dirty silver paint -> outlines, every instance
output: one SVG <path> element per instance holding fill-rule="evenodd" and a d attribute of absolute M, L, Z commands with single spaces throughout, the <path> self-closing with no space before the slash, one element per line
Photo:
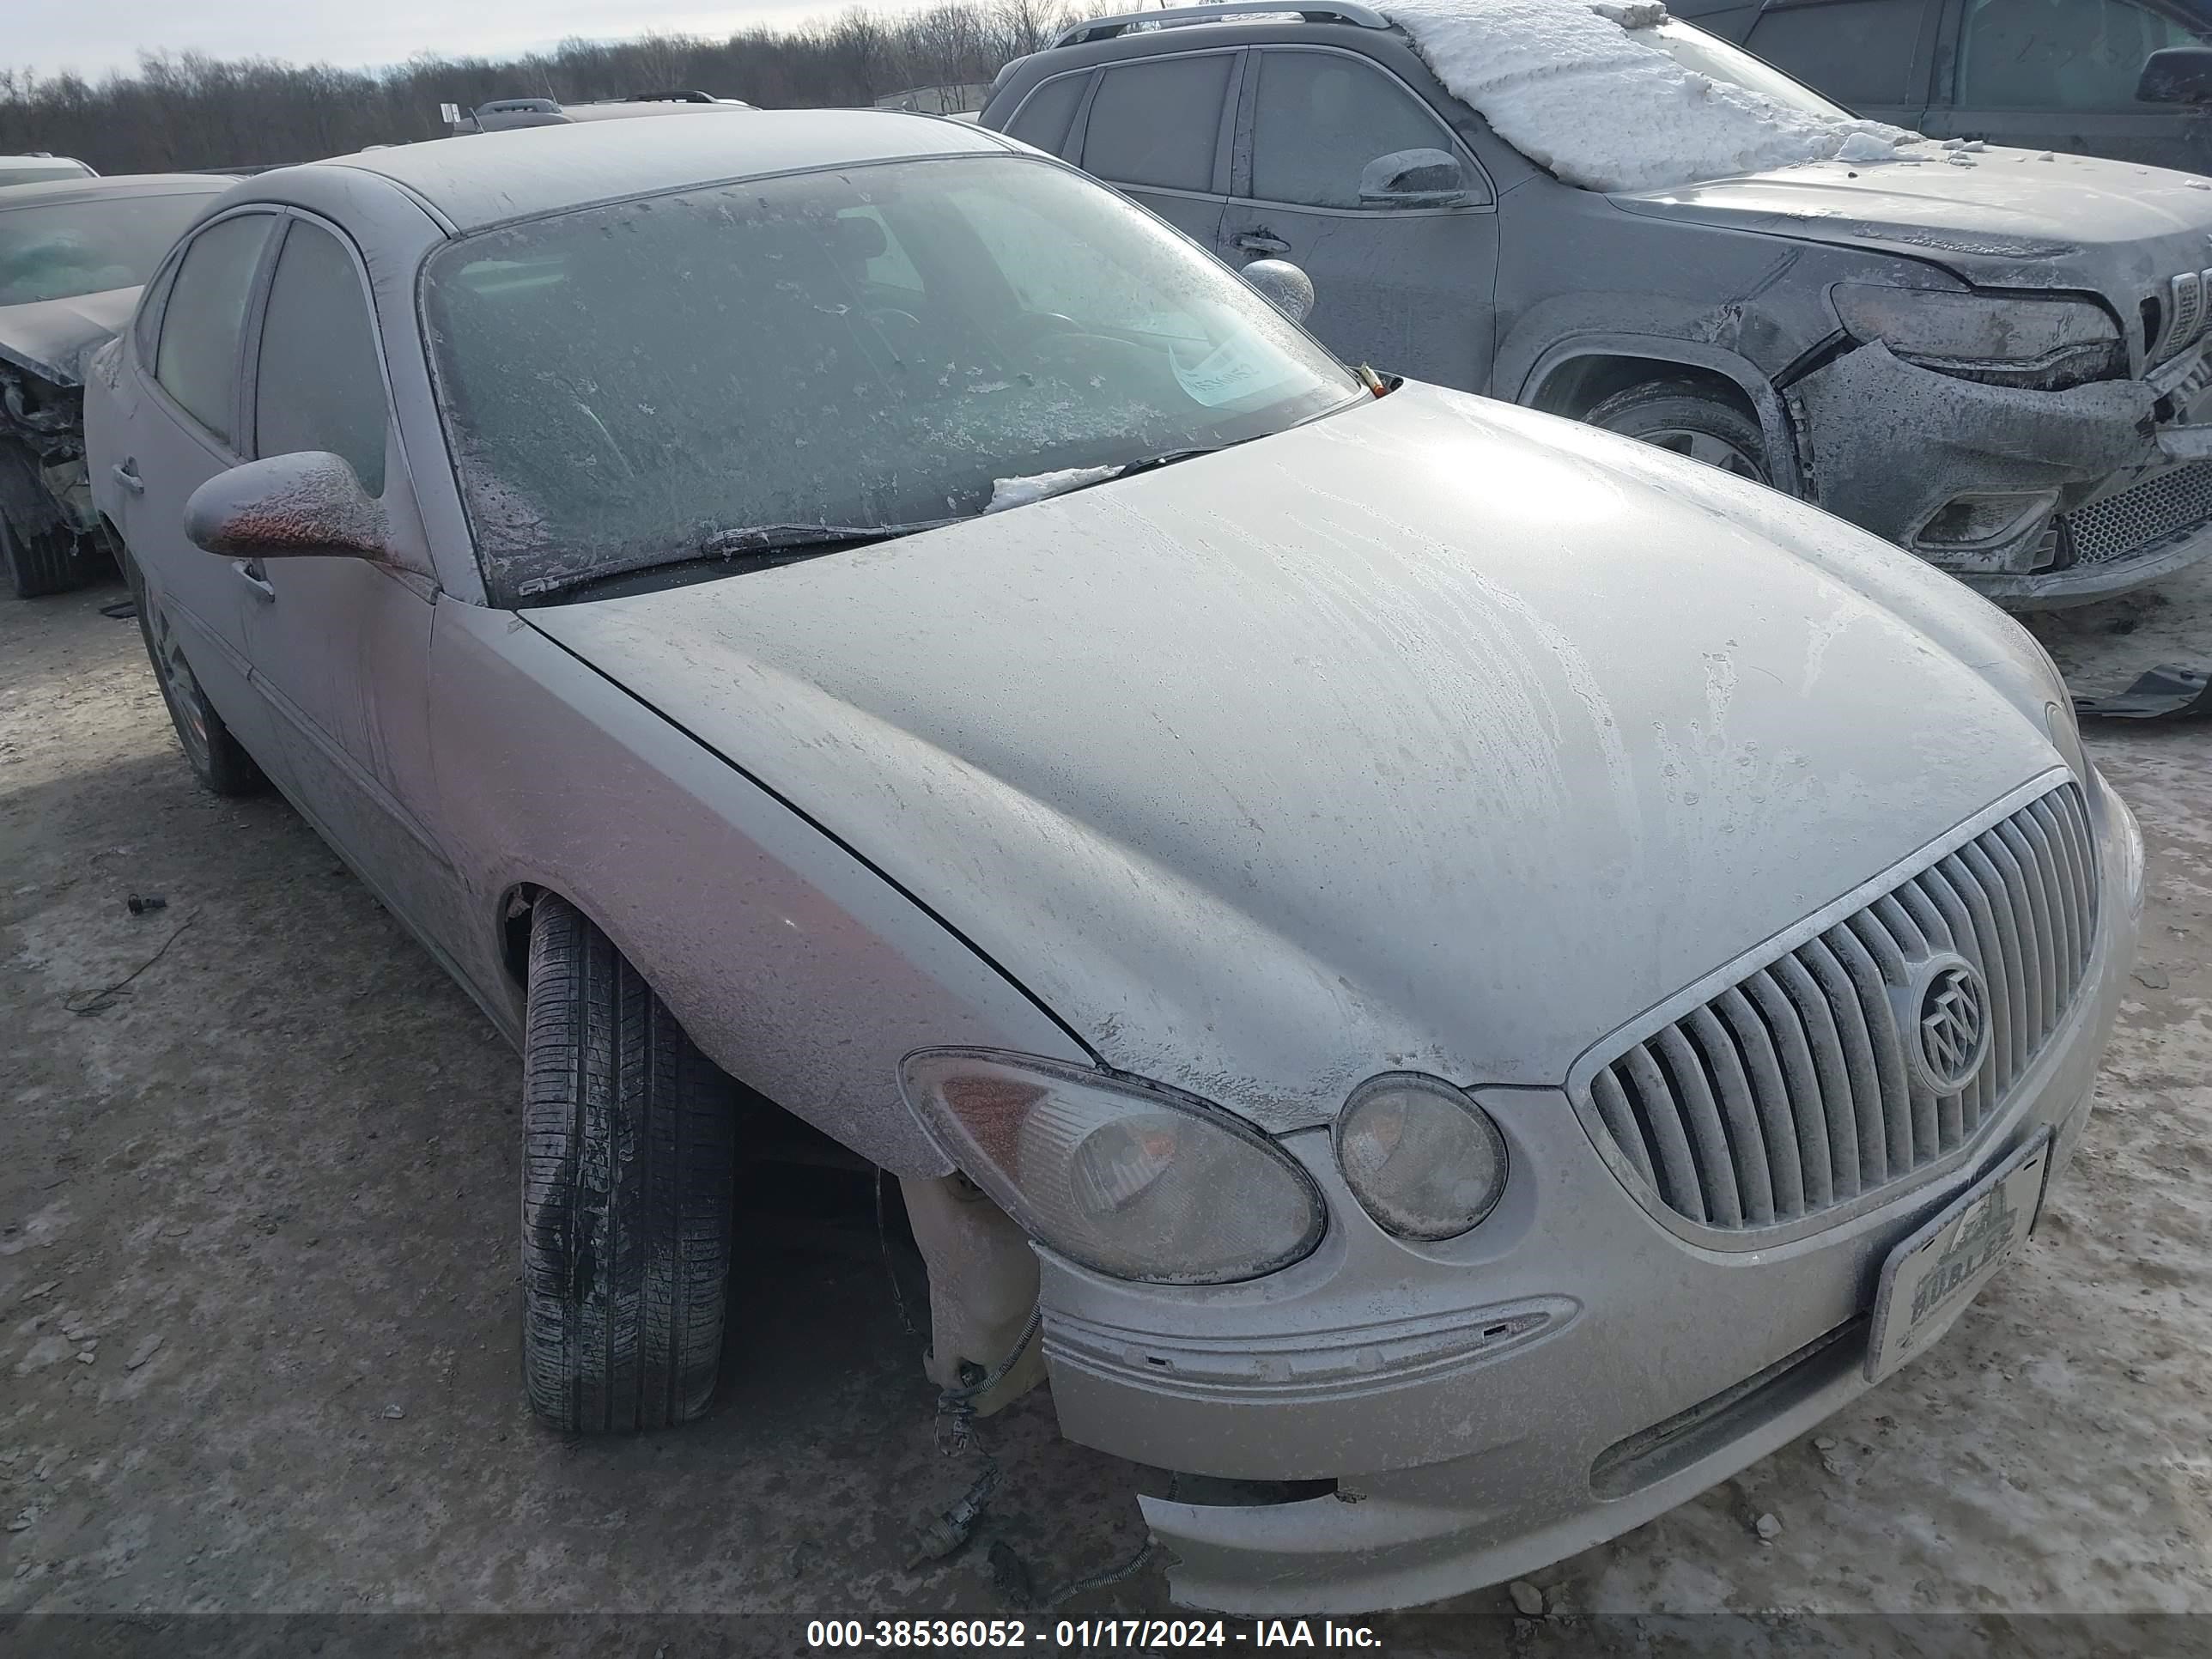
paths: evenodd
<path fill-rule="evenodd" d="M 1045 82 L 1161 52 L 1223 52 L 1234 60 L 1213 179 L 1206 192 L 1129 191 L 1233 264 L 1265 253 L 1297 263 L 1315 278 L 1314 333 L 1351 360 L 1580 418 L 1625 386 L 1687 377 L 1738 397 L 1760 421 L 1774 483 L 1893 539 L 1905 538 L 1954 495 L 2004 489 L 2022 473 L 2022 434 L 2033 431 L 2063 516 L 2173 470 L 2175 460 L 2147 433 L 2124 438 L 2118 421 L 2155 406 L 2162 431 L 2177 432 L 2196 410 L 2160 403 L 2142 379 L 2161 343 L 2144 334 L 2143 302 L 2166 295 L 2172 277 L 2212 266 L 2212 193 L 2190 175 L 2089 157 L 1989 148 L 1941 162 L 1818 163 L 1667 190 L 1604 195 L 1569 186 L 1533 165 L 1438 82 L 1401 29 L 1242 21 L 1135 33 L 1037 53 L 1009 66 L 981 120 L 1005 129 Z M 1296 48 L 1370 63 L 1426 105 L 1462 150 L 1472 190 L 1464 205 L 1418 211 L 1349 211 L 1258 199 L 1254 190 L 1255 90 L 1268 53 Z M 1990 398 L 1991 386 L 1929 373 L 1895 377 L 1856 352 L 1828 295 L 1839 282 L 2094 296 L 2123 335 L 2126 366 L 2086 399 L 2065 392 Z M 2029 568 L 2052 557 L 2039 520 L 1997 551 L 2006 564 L 1938 553 L 1942 567 L 2009 606 L 2075 603 L 2157 580 L 2212 551 L 2212 537 L 2078 575 Z M 1074 156 L 1085 126 L 1079 112 L 1062 149 Z M 1868 481 L 1889 479 L 1894 494 L 1877 500 Z M 1347 154 L 1350 178 L 1370 158 Z M 1893 420 L 1899 396 L 1912 418 Z"/>
<path fill-rule="evenodd" d="M 2129 817 L 2080 759 L 2055 670 L 2024 630 L 1920 562 L 1799 501 L 1585 426 L 1418 384 L 1248 446 L 868 549 L 675 590 L 520 612 L 485 605 L 436 418 L 412 295 L 420 259 L 463 222 L 507 209 L 499 135 L 380 156 L 264 176 L 220 209 L 314 216 L 350 236 L 380 323 L 392 411 L 381 558 L 269 559 L 264 600 L 182 536 L 182 503 L 226 459 L 167 434 L 130 337 L 87 392 L 95 477 L 127 454 L 161 477 L 174 522 L 102 491 L 159 601 L 188 623 L 207 694 L 283 789 L 513 1038 L 520 1020 L 506 923 L 535 891 L 560 891 L 611 935 L 718 1064 L 939 1200 L 946 1164 L 896 1097 L 896 1063 L 914 1048 L 951 1042 L 1111 1066 L 1205 1094 L 1280 1137 L 1330 1199 L 1328 1232 L 1304 1262 L 1246 1285 L 1175 1290 L 1112 1282 L 1038 1251 L 1047 1356 L 1065 1431 L 1107 1451 L 1199 1474 L 1334 1480 L 1339 1496 L 1263 1507 L 1146 1500 L 1184 1599 L 1229 1608 L 1369 1608 L 1440 1595 L 1579 1547 L 1678 1502 L 1843 1402 L 1855 1385 L 1830 1376 L 1631 1491 L 1594 1496 L 1593 1456 L 1847 1322 L 1880 1253 L 1983 1164 L 1984 1153 L 1832 1228 L 1766 1248 L 1703 1250 L 1661 1227 L 1604 1164 L 1562 1090 L 1577 1058 L 1608 1033 L 2032 783 L 2073 773 L 2090 797 L 2110 895 L 2089 988 L 1984 1148 L 2054 1122 L 2067 1150 L 2132 946 L 2141 860 Z M 1435 1246 L 1389 1240 L 1341 1190 L 1326 1127 L 1351 1085 L 1383 1069 L 1427 1070 L 1474 1090 L 1507 1137 L 1516 1177 L 1481 1227 Z M 665 188 L 735 164 L 690 122 L 549 130 L 591 188 Z M 995 139 L 897 115 L 803 113 L 735 123 L 779 166 Z M 1012 1340 L 1006 1231 L 940 1208 L 921 1230 L 971 1291 L 944 1320 L 979 1346 Z M 520 167 L 541 209 L 554 185 Z"/>

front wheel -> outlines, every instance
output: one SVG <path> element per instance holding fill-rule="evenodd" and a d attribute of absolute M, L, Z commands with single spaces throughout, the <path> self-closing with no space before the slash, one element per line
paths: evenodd
<path fill-rule="evenodd" d="M 717 1384 L 731 1249 L 737 1088 L 690 1042 L 672 1013 L 605 934 L 562 899 L 547 895 L 532 911 L 526 1028 L 523 1237 L 525 1379 L 532 1409 L 550 1425 L 576 1434 L 633 1431 L 683 1423 L 706 1410 Z"/>
<path fill-rule="evenodd" d="M 1652 381 L 1628 388 L 1602 401 L 1584 416 L 1588 422 L 1715 466 L 1729 473 L 1767 485 L 1774 481 L 1764 432 L 1759 422 L 1735 403 L 1686 380 Z"/>

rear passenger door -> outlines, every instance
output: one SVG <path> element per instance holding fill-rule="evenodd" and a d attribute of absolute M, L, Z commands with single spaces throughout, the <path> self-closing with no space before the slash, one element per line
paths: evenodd
<path fill-rule="evenodd" d="M 1242 52 L 1233 49 L 1157 55 L 1107 65 L 1097 73 L 1071 117 L 1071 131 L 1061 153 L 1212 250 L 1226 200 L 1230 115 L 1234 107 Z M 1018 137 L 1020 118 L 1037 100 L 1034 93 L 1009 129 Z"/>
<path fill-rule="evenodd" d="M 246 458 L 247 449 L 240 367 L 243 339 L 258 318 L 276 214 L 248 210 L 213 221 L 194 234 L 157 281 L 154 301 L 134 328 L 126 394 L 132 412 L 111 462 L 124 541 L 159 599 L 159 617 L 174 634 L 194 678 L 235 735 L 258 760 L 269 748 L 269 726 L 249 676 L 246 624 L 252 591 L 240 563 L 208 554 L 184 535 L 185 503 L 200 485 Z"/>
<path fill-rule="evenodd" d="M 1283 258 L 1304 268 L 1314 281 L 1317 298 L 1308 327 L 1346 360 L 1476 392 L 1486 391 L 1494 342 L 1494 299 L 1499 244 L 1495 196 L 1479 163 L 1434 110 L 1401 79 L 1363 55 L 1328 47 L 1266 46 L 1249 50 L 1236 128 L 1231 197 L 1221 225 L 1221 257 L 1239 266 L 1261 258 Z M 1466 199 L 1458 205 L 1380 205 L 1363 195 L 1373 163 L 1414 150 L 1440 151 L 1458 161 Z"/>

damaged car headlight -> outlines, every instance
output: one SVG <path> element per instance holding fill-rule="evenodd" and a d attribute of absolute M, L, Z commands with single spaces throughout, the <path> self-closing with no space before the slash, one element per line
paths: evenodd
<path fill-rule="evenodd" d="M 1509 1165 L 1503 1134 L 1486 1112 L 1462 1091 L 1437 1078 L 1399 1072 L 1372 1078 L 1352 1092 L 1337 1121 L 1336 1145 L 1340 1166 L 1354 1196 L 1381 1227 L 1401 1237 L 1436 1242 L 1465 1233 L 1487 1217 L 1503 1193 Z"/>
<path fill-rule="evenodd" d="M 1160 1085 L 1042 1058 L 982 1049 L 946 1048 L 915 1052 L 902 1064 L 904 1096 L 945 1153 L 1035 1238 L 1068 1259 L 1119 1278 L 1158 1284 L 1218 1284 L 1257 1278 L 1304 1259 L 1322 1239 L 1326 1214 L 1318 1188 L 1304 1170 L 1257 1130 L 1209 1103 Z"/>
<path fill-rule="evenodd" d="M 2044 390 L 2058 390 L 2123 374 L 2126 361 L 2118 325 L 2101 307 L 2082 300 L 2033 299 L 1869 284 L 1840 283 L 1832 289 L 1832 303 L 1845 330 L 1861 342 L 1882 341 L 1898 357 L 1932 370 L 1984 382 Z"/>

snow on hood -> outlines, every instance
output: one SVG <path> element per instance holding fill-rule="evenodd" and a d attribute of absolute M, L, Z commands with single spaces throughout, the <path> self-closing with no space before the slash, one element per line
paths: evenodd
<path fill-rule="evenodd" d="M 1388 398 L 1217 454 L 873 547 L 717 582 L 526 611 L 525 617 L 854 848 L 1039 997 L 1111 1066 L 1194 1090 L 1279 1131 L 1328 1119 L 1358 1078 L 1395 1066 L 1489 1083 L 1556 1085 L 1590 1041 L 1868 878 L 2057 760 L 2042 721 L 2054 689 L 2025 632 L 1921 561 L 1778 493 L 1592 428 L 1459 393 L 1410 384 Z"/>
<path fill-rule="evenodd" d="M 1820 161 L 1877 161 L 1918 137 L 1887 125 L 1798 109 L 1741 86 L 1715 81 L 1676 62 L 1651 31 L 1668 19 L 1663 6 L 1646 0 L 1397 0 L 1385 9 L 1443 84 L 1524 155 L 1568 183 L 1601 191 L 1650 190 Z"/>

